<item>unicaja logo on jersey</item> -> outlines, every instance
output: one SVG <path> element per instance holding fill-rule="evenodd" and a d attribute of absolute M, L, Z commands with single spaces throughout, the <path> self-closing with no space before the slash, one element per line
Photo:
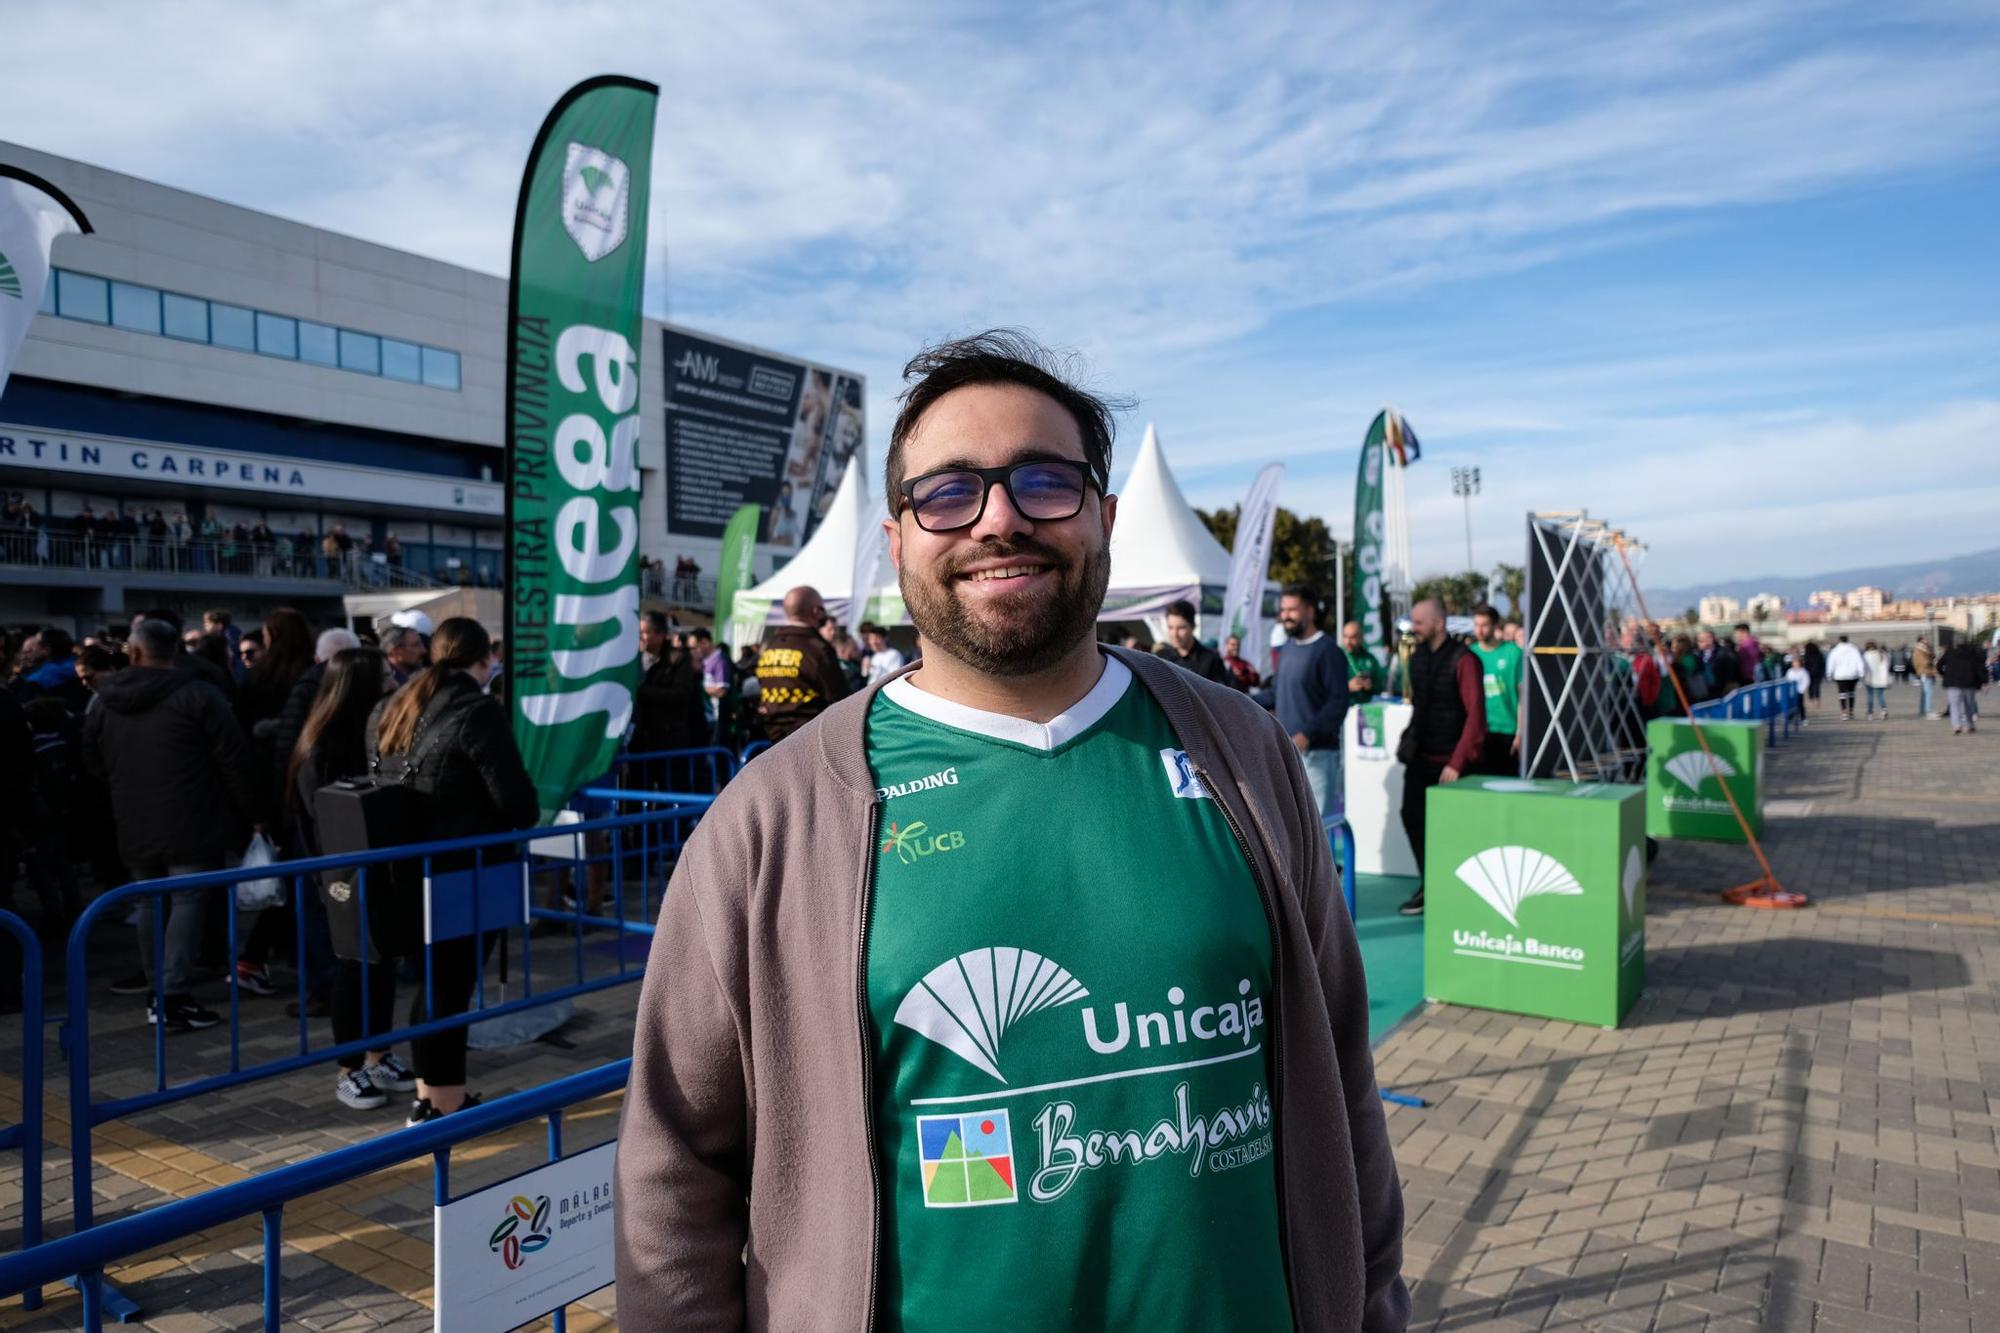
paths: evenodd
<path fill-rule="evenodd" d="M 588 262 L 594 263 L 616 250 L 625 240 L 628 229 L 630 175 L 626 163 L 596 148 L 573 142 L 567 146 L 560 211 L 565 228 Z"/>
<path fill-rule="evenodd" d="M 1031 950 L 1009 947 L 992 947 L 965 952 L 932 969 L 904 996 L 893 1021 L 941 1046 L 997 1081 L 1008 1082 L 1000 1070 L 1000 1050 L 1006 1032 L 1020 1019 L 1049 1008 L 1070 1004 L 1090 993 L 1066 968 Z"/>

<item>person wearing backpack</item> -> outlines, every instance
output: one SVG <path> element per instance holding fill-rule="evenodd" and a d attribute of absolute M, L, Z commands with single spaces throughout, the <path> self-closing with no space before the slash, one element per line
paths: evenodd
<path fill-rule="evenodd" d="M 387 659 L 378 649 L 356 647 L 337 650 L 325 664 L 317 694 L 286 767 L 285 798 L 297 844 L 308 858 L 322 855 L 315 805 L 316 793 L 329 783 L 367 773 L 369 719 L 391 683 Z M 392 1027 L 398 959 L 391 950 L 380 950 L 365 971 L 358 960 L 341 959 L 335 968 L 329 1015 L 336 1045 L 389 1031 Z M 354 1110 L 375 1109 L 387 1104 L 389 1094 L 410 1092 L 416 1086 L 414 1073 L 387 1048 L 340 1057 L 335 1089 L 337 1100 Z M 372 932 L 382 942 L 397 944 L 386 930 Z M 336 880 L 338 872 L 325 872 L 326 880 Z"/>
<path fill-rule="evenodd" d="M 514 739 L 504 705 L 484 691 L 494 671 L 491 636 L 475 619 L 453 616 L 438 626 L 431 644 L 431 666 L 374 709 L 368 729 L 368 759 L 377 777 L 403 780 L 419 794 L 414 839 L 425 843 L 532 828 L 539 821 L 539 799 Z M 414 947 L 419 967 L 411 1019 L 413 1025 L 467 1012 L 483 960 L 499 935 L 487 930 L 479 941 L 464 935 Z M 411 1042 L 418 1096 L 406 1123 L 423 1124 L 478 1101 L 465 1093 L 467 1030 L 459 1026 Z M 430 873 L 500 864 L 519 855 L 497 847 L 477 857 L 471 852 L 431 859 Z"/>

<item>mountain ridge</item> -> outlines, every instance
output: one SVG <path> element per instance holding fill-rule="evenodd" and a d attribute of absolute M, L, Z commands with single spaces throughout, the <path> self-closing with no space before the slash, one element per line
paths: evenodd
<path fill-rule="evenodd" d="M 1674 615 L 1708 595 L 1730 596 L 1740 601 L 1759 594 L 1772 594 L 1784 598 L 1788 610 L 1805 609 L 1810 593 L 1828 588 L 1844 592 L 1863 586 L 1881 587 L 1894 599 L 1973 595 L 2000 591 L 2000 546 L 1986 550 L 1927 561 L 1887 565 L 1867 565 L 1803 576 L 1771 575 L 1749 578 L 1725 579 L 1695 586 L 1647 588 L 1642 581 L 1641 589 L 1657 615 Z"/>

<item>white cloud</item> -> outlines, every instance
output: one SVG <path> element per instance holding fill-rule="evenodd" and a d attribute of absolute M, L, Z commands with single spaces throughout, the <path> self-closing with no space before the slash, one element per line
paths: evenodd
<path fill-rule="evenodd" d="M 1629 348 L 1608 368 L 1581 346 L 1568 369 L 1531 368 L 1539 396 L 1520 392 L 1503 348 L 1479 347 L 1483 375 L 1415 343 L 1295 378 L 1287 392 L 1232 353 L 1284 315 L 1642 241 L 1713 210 L 1991 165 L 2000 149 L 2000 22 L 1982 8 L 1763 3 L 1568 8 L 1383 3 L 1348 9 L 1263 3 L 940 7 L 908 0 L 709 7 L 587 4 L 262 6 L 211 3 L 114 7 L 84 19 L 69 3 L 14 3 L 7 11 L 9 138 L 485 270 L 503 272 L 522 155 L 548 105 L 577 78 L 614 69 L 661 83 L 653 228 L 655 312 L 866 371 L 878 451 L 902 358 L 928 336 L 987 324 L 1019 322 L 1090 353 L 1110 383 L 1184 404 L 1187 421 L 1162 427 L 1219 466 L 1352 443 L 1386 387 L 1430 402 L 1438 440 L 1596 427 L 1602 439 L 1736 430 L 1746 408 L 1726 401 L 1667 423 L 1661 386 L 1701 380 L 1696 361 Z M 1801 375 L 1794 440 L 1867 457 L 1866 431 L 1811 437 L 1831 420 Z M 1712 511 L 1681 475 L 1659 478 L 1662 526 L 1701 524 Z M 1621 471 L 1646 465 L 1608 450 L 1607 505 Z M 1755 510 L 1781 528 L 1793 521 L 1776 498 Z M 1206 366 L 1199 402 L 1187 390 L 1189 366 Z"/>

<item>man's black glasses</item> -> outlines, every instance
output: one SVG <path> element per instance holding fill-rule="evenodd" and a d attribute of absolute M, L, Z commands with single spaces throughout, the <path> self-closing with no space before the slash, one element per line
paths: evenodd
<path fill-rule="evenodd" d="M 1080 513 L 1088 488 L 1096 482 L 1086 464 L 1071 460 L 1043 458 L 995 468 L 949 468 L 921 475 L 902 484 L 899 492 L 924 530 L 938 533 L 969 527 L 982 517 L 992 486 L 1002 484 L 1013 507 L 1022 517 L 1035 521 L 1062 521 Z"/>

